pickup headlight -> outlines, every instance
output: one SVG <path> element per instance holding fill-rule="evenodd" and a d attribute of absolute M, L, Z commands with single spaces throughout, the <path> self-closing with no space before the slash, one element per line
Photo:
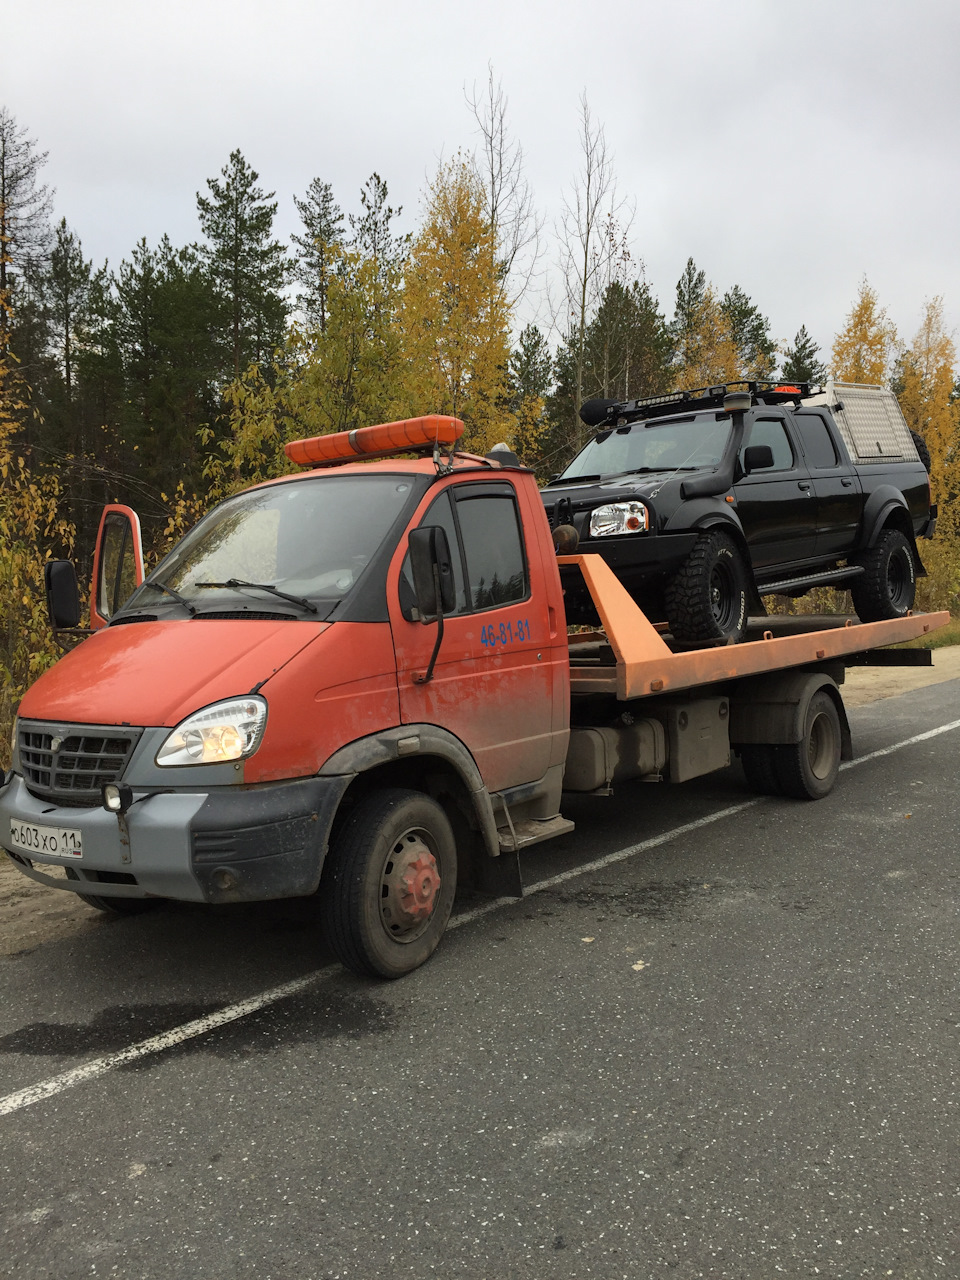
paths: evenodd
<path fill-rule="evenodd" d="M 267 716 L 267 705 L 264 699 L 255 695 L 216 703 L 195 713 L 183 721 L 166 739 L 156 756 L 156 764 L 161 767 L 230 762 L 250 756 L 260 744 Z"/>
<path fill-rule="evenodd" d="M 627 534 L 647 531 L 650 526 L 650 516 L 648 508 L 642 503 L 634 501 L 609 504 L 594 509 L 590 518 L 589 531 L 591 536 L 598 537 Z"/>

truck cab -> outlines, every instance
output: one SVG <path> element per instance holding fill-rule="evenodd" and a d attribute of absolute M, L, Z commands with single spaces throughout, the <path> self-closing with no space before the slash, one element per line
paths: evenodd
<path fill-rule="evenodd" d="M 359 461 L 356 437 L 345 458 L 325 459 L 332 437 L 321 438 L 302 471 L 237 494 L 212 509 L 145 579 L 140 564 L 139 527 L 134 513 L 117 506 L 106 511 L 98 540 L 90 635 L 31 687 L 18 710 L 13 773 L 0 794 L 0 840 L 23 869 L 41 878 L 55 866 L 66 872 L 63 883 L 96 906 L 136 910 L 152 896 L 221 903 L 308 894 L 317 890 L 335 823 L 341 825 L 372 786 L 431 792 L 444 820 L 497 853 L 498 807 L 516 823 L 557 820 L 569 727 L 569 674 L 564 613 L 556 559 L 534 479 L 526 469 L 468 455 L 434 455 L 438 432 L 456 420 L 423 419 L 428 454 Z M 418 872 L 403 871 L 387 886 L 399 937 L 422 940 L 422 903 L 411 926 L 401 903 L 415 881 L 433 911 L 440 883 L 451 901 L 457 877 L 421 833 Z M 419 595 L 410 534 L 426 528 L 442 539 L 445 604 Z M 377 454 L 391 423 L 359 441 Z M 410 448 L 424 448 L 409 424 Z"/>

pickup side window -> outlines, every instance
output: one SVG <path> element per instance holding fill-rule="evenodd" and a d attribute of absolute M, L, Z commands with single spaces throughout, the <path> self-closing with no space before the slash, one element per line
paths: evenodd
<path fill-rule="evenodd" d="M 795 464 L 793 450 L 782 421 L 778 419 L 756 419 L 751 425 L 739 455 L 742 468 L 744 451 L 747 447 L 757 445 L 769 445 L 773 454 L 773 467 L 756 470 L 752 474 L 765 474 L 772 471 L 791 470 Z"/>
<path fill-rule="evenodd" d="M 523 600 L 528 596 L 528 583 L 516 503 L 512 495 L 495 493 L 483 495 L 474 490 L 471 495 L 457 500 L 456 507 L 466 561 L 468 585 L 474 611 L 496 608 Z"/>
<path fill-rule="evenodd" d="M 839 463 L 836 449 L 825 420 L 819 415 L 797 415 L 794 420 L 808 464 L 811 469 L 835 468 Z"/>

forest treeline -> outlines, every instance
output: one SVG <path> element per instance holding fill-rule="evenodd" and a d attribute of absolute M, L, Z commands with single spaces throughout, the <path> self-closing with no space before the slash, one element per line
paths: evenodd
<path fill-rule="evenodd" d="M 239 487 L 286 470 L 284 441 L 429 412 L 455 414 L 467 423 L 464 447 L 481 452 L 503 439 L 543 478 L 560 469 L 588 438 L 577 409 L 587 397 L 631 398 L 747 377 L 819 381 L 826 377 L 894 386 L 910 426 L 925 437 L 933 459 L 934 498 L 941 503 L 941 535 L 929 552 L 922 604 L 957 609 L 960 574 L 954 506 L 958 409 L 956 353 L 939 298 L 926 301 L 917 335 L 903 342 L 865 279 L 829 353 L 821 353 L 800 320 L 793 340 L 777 340 L 762 309 L 739 283 L 720 290 L 691 258 L 685 262 L 669 305 L 655 296 L 631 247 L 630 204 L 618 198 L 612 160 L 585 98 L 581 103 L 578 161 L 557 225 L 548 236 L 525 177 L 522 150 L 509 136 L 504 97 L 492 77 L 483 95 L 469 102 L 481 141 L 475 153 L 444 161 L 425 188 L 418 224 L 407 231 L 382 176 L 373 172 L 349 208 L 321 174 L 293 199 L 300 226 L 287 244 L 274 232 L 279 202 L 239 149 L 196 196 L 197 236 L 187 245 L 140 240 L 117 265 L 93 263 L 44 180 L 46 154 L 9 109 L 0 110 L 0 683 L 4 720 L 28 681 L 53 658 L 42 598 L 42 563 L 51 556 L 74 555 L 86 567 L 101 505 L 120 500 L 138 508 L 154 555 L 212 502 Z M 517 326 L 535 291 L 547 321 Z"/>

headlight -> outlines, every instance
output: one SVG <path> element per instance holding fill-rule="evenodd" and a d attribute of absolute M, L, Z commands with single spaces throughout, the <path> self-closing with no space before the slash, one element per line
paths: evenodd
<path fill-rule="evenodd" d="M 182 722 L 167 738 L 156 756 L 157 766 L 178 766 L 236 761 L 251 755 L 259 746 L 266 720 L 267 705 L 264 699 L 253 696 L 215 703 L 195 713 Z"/>
<path fill-rule="evenodd" d="M 642 502 L 624 502 L 600 506 L 591 513 L 589 531 L 591 536 L 596 537 L 644 532 L 649 529 L 650 517 L 648 508 Z"/>

